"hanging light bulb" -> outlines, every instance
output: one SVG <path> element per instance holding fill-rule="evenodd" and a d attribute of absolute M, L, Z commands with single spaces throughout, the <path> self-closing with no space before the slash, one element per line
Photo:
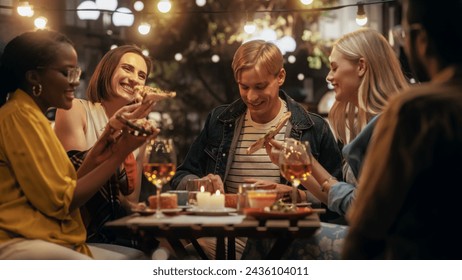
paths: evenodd
<path fill-rule="evenodd" d="M 116 0 L 95 0 L 96 4 L 99 9 L 113 11 L 117 8 L 118 4 L 118 1 Z"/>
<path fill-rule="evenodd" d="M 158 10 L 162 13 L 168 13 L 170 11 L 172 6 L 170 1 L 168 0 L 160 0 L 157 5 Z"/>
<path fill-rule="evenodd" d="M 47 19 L 46 17 L 40 16 L 41 17 L 38 17 L 34 20 L 34 24 L 36 28 L 41 29 L 47 28 L 46 27 L 47 23 Z"/>
<path fill-rule="evenodd" d="M 112 18 L 113 24 L 116 26 L 132 26 L 134 21 L 134 16 L 130 9 L 124 7 L 120 7 L 122 8 L 119 8 L 113 13 Z"/>
<path fill-rule="evenodd" d="M 77 8 L 77 14 L 80 20 L 97 20 L 100 14 L 101 13 L 97 10 L 98 8 L 95 2 L 91 1 L 83 1 Z"/>
<path fill-rule="evenodd" d="M 174 57 L 176 61 L 181 61 L 183 59 L 183 55 L 180 53 L 176 53 Z"/>
<path fill-rule="evenodd" d="M 244 26 L 244 31 L 248 34 L 252 34 L 256 31 L 256 27 L 255 23 L 251 21 L 247 21 L 245 25 Z"/>
<path fill-rule="evenodd" d="M 136 1 L 134 4 L 134 9 L 137 11 L 142 11 L 144 8 L 144 3 L 141 1 Z"/>
<path fill-rule="evenodd" d="M 146 22 L 142 22 L 138 27 L 138 32 L 143 35 L 145 35 L 149 33 L 151 28 L 151 25 L 150 24 Z"/>
<path fill-rule="evenodd" d="M 33 6 L 29 5 L 29 2 L 27 1 L 20 1 L 17 8 L 17 11 L 20 16 L 28 17 L 32 17 L 34 13 Z"/>
<path fill-rule="evenodd" d="M 359 26 L 363 26 L 368 22 L 368 18 L 367 17 L 364 8 L 364 4 L 363 6 L 362 2 L 358 2 L 358 8 L 356 18 L 356 22 Z"/>
<path fill-rule="evenodd" d="M 304 5 L 309 5 L 313 3 L 313 0 L 300 0 L 300 2 Z"/>
<path fill-rule="evenodd" d="M 213 54 L 211 58 L 212 62 L 217 63 L 220 61 L 220 56 L 216 54 Z"/>
<path fill-rule="evenodd" d="M 197 0 L 195 1 L 197 6 L 201 7 L 205 5 L 206 4 L 206 0 Z"/>
<path fill-rule="evenodd" d="M 296 61 L 296 57 L 294 55 L 290 55 L 288 58 L 288 62 L 291 64 L 295 63 Z"/>

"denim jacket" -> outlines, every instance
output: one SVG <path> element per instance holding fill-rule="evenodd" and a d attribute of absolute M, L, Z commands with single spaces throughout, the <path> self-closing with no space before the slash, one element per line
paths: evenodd
<path fill-rule="evenodd" d="M 225 182 L 232 162 L 238 139 L 244 120 L 245 115 L 247 108 L 244 102 L 239 99 L 228 105 L 218 106 L 209 114 L 203 129 L 191 146 L 183 162 L 178 168 L 176 173 L 171 182 L 172 189 L 184 189 L 186 186 L 187 179 L 201 177 L 203 177 L 210 173 L 216 174 L 220 176 L 223 182 Z M 313 155 L 332 175 L 342 177 L 342 156 L 338 146 L 327 122 L 320 116 L 306 111 L 303 107 L 281 90 L 279 96 L 287 102 L 288 109 L 292 114 L 286 129 L 286 137 L 291 137 L 300 140 L 309 141 Z M 288 184 L 287 180 L 281 176 L 281 184 Z"/>
<path fill-rule="evenodd" d="M 379 116 L 377 115 L 369 121 L 369 122 L 366 126 L 349 144 L 345 145 L 342 151 L 343 155 L 354 180 L 350 180 L 346 179 L 346 182 L 341 181 L 331 186 L 328 195 L 328 209 L 341 215 L 345 215 L 352 202 L 353 202 L 356 196 L 356 180 L 359 176 L 367 149 L 374 129 Z M 349 172 L 344 172 L 345 176 Z"/>

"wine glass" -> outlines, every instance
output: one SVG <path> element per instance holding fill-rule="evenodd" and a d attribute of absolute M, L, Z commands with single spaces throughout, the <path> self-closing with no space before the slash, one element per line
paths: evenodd
<path fill-rule="evenodd" d="M 291 198 L 292 198 L 292 204 L 296 205 L 298 196 L 298 187 L 302 180 L 306 180 L 309 175 L 310 177 L 312 170 L 312 157 L 309 142 L 307 141 L 298 141 L 292 138 L 286 138 L 279 156 L 279 161 L 281 172 L 286 179 L 290 181 L 293 187 Z"/>
<path fill-rule="evenodd" d="M 155 217 L 158 218 L 164 217 L 160 210 L 161 201 L 160 196 L 163 185 L 170 181 L 176 171 L 177 162 L 176 161 L 176 155 L 172 138 L 165 138 L 157 137 L 157 138 L 149 141 L 146 147 L 143 160 L 143 173 L 149 182 L 156 186 L 157 206 Z"/>

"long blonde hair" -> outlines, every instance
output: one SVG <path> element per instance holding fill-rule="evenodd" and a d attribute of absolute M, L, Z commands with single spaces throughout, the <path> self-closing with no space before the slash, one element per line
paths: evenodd
<path fill-rule="evenodd" d="M 400 89 L 408 87 L 408 82 L 402 71 L 400 63 L 394 51 L 382 34 L 370 28 L 363 28 L 347 34 L 346 34 L 336 41 L 333 47 L 338 51 L 347 59 L 357 64 L 362 57 L 365 61 L 366 69 L 358 90 L 358 106 L 350 102 L 343 102 L 335 101 L 329 113 L 328 118 L 332 126 L 335 135 L 342 143 L 346 144 L 356 137 L 360 131 L 364 128 L 372 117 L 380 113 L 388 103 L 389 97 L 396 94 Z"/>

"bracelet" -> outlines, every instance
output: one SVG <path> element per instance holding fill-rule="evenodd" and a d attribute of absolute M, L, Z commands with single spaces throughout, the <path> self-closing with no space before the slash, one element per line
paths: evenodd
<path fill-rule="evenodd" d="M 329 178 L 325 179 L 321 185 L 321 190 L 322 192 L 326 192 L 328 191 L 327 188 L 329 184 L 329 181 L 334 180 L 338 180 L 335 177 L 331 176 Z"/>

